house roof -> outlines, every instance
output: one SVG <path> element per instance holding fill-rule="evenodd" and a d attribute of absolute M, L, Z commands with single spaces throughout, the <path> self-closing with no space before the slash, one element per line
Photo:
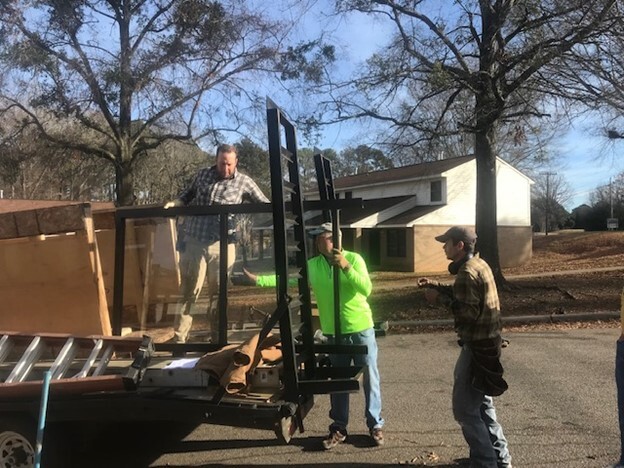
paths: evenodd
<path fill-rule="evenodd" d="M 401 180 L 431 177 L 438 175 L 474 159 L 474 155 L 465 156 L 422 163 L 390 169 L 349 176 L 342 177 L 334 179 L 334 189 L 344 189 L 388 182 L 393 182 Z"/>
<path fill-rule="evenodd" d="M 62 206 L 72 205 L 85 203 L 87 202 L 65 200 L 36 200 L 14 199 L 0 199 L 0 213 L 23 211 Z M 89 202 L 91 205 L 93 212 L 102 211 L 114 210 L 114 202 Z"/>
<path fill-rule="evenodd" d="M 425 215 L 435 211 L 445 205 L 426 205 L 424 206 L 416 206 L 398 215 L 379 223 L 377 227 L 384 227 L 407 226 L 408 224 Z"/>
<path fill-rule="evenodd" d="M 340 223 L 342 226 L 354 224 L 358 221 L 371 215 L 392 207 L 399 203 L 406 201 L 408 199 L 412 198 L 412 194 L 407 196 L 403 196 L 384 198 L 365 200 L 362 201 L 363 208 L 359 209 L 341 210 L 340 215 Z M 319 212 L 318 214 L 306 220 L 306 226 L 316 226 L 322 224 L 324 221 L 321 213 Z"/>

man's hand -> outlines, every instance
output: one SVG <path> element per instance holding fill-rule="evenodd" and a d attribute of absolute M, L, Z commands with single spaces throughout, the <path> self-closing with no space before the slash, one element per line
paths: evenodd
<path fill-rule="evenodd" d="M 257 280 L 257 275 L 254 274 L 250 272 L 245 268 L 243 268 L 243 272 L 251 282 L 255 285 Z"/>
<path fill-rule="evenodd" d="M 331 250 L 333 255 L 332 258 L 332 263 L 333 265 L 337 265 L 340 269 L 346 272 L 347 271 L 351 268 L 351 265 L 343 255 L 341 251 L 335 248 Z"/>
<path fill-rule="evenodd" d="M 440 293 L 437 289 L 431 288 L 429 288 L 424 291 L 425 300 L 426 299 L 428 303 L 432 304 L 436 304 Z"/>
<path fill-rule="evenodd" d="M 182 201 L 178 199 L 172 201 L 170 201 L 164 204 L 164 208 L 166 209 L 170 209 L 170 208 L 182 206 Z"/>
<path fill-rule="evenodd" d="M 433 285 L 430 279 L 426 278 L 419 278 L 417 283 L 419 288 L 428 287 L 432 287 Z"/>
<path fill-rule="evenodd" d="M 432 281 L 428 278 L 419 278 L 417 283 L 419 288 L 427 288 L 424 292 L 424 296 L 428 303 L 433 304 L 437 302 L 440 293 L 436 287 L 438 283 Z"/>

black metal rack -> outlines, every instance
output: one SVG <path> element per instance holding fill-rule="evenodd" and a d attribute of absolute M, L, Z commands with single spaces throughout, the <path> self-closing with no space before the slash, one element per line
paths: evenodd
<path fill-rule="evenodd" d="M 321 152 L 317 152 L 314 156 L 320 200 L 325 201 L 332 201 L 336 200 L 330 161 L 323 156 Z M 334 318 L 335 344 L 341 344 L 341 320 L 340 318 L 339 267 L 333 266 L 333 273 L 334 299 Z M 332 223 L 333 245 L 340 249 L 342 247 L 340 235 L 339 236 L 340 229 L 339 212 L 336 208 L 332 210 L 328 209 L 323 211 L 323 217 L 324 221 Z"/>
<path fill-rule="evenodd" d="M 366 347 L 358 345 L 314 344 L 312 324 L 312 310 L 307 268 L 306 233 L 304 212 L 308 210 L 320 210 L 326 213 L 333 213 L 334 232 L 338 233 L 338 209 L 362 205 L 359 199 L 340 200 L 335 198 L 329 161 L 321 156 L 315 157 L 321 194 L 320 201 L 304 201 L 300 179 L 295 127 L 278 107 L 268 99 L 267 106 L 267 120 L 271 181 L 272 204 L 260 203 L 233 205 L 178 207 L 165 210 L 161 207 L 123 207 L 116 210 L 116 233 L 114 295 L 112 322 L 114 334 L 120 334 L 122 320 L 126 221 L 133 219 L 198 215 L 219 215 L 222 239 L 227 238 L 227 215 L 234 213 L 273 213 L 277 307 L 265 322 L 260 332 L 259 343 L 278 325 L 281 337 L 283 364 L 283 389 L 280 400 L 273 405 L 283 413 L 285 408 L 297 407 L 296 419 L 300 429 L 303 418 L 312 405 L 314 394 L 355 391 L 359 389 L 358 377 L 363 369 L 359 367 L 321 367 L 317 361 L 317 354 L 366 353 Z M 164 343 L 155 345 L 156 351 L 169 351 L 178 356 L 188 352 L 207 352 L 217 350 L 227 344 L 227 244 L 222 241 L 220 253 L 219 338 L 217 343 Z M 255 403 L 242 401 L 235 407 L 224 405 L 231 413 L 233 425 L 244 425 L 245 415 L 249 414 L 249 424 L 253 425 L 256 418 L 252 416 Z M 290 294 L 289 255 L 295 251 L 297 294 Z M 203 401 L 203 405 L 222 405 L 223 392 L 217 392 L 210 402 Z M 224 418 L 218 424 L 227 424 L 227 413 L 220 412 Z M 300 318 L 300 326 L 294 326 L 293 317 Z M 290 409 L 282 417 L 295 416 Z"/>

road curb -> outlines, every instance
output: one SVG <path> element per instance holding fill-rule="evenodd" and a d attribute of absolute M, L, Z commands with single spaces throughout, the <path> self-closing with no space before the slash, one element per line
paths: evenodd
<path fill-rule="evenodd" d="M 560 314 L 517 316 L 503 316 L 502 319 L 503 324 L 519 324 L 542 323 L 559 323 L 585 321 L 591 321 L 620 319 L 620 311 L 600 311 L 591 313 Z M 389 321 L 389 327 L 398 326 L 423 326 L 427 327 L 446 326 L 454 326 L 454 319 L 437 319 L 435 320 L 411 320 Z"/>

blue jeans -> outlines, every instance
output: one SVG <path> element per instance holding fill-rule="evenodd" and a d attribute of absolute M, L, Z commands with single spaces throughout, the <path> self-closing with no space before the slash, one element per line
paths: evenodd
<path fill-rule="evenodd" d="M 616 349 L 615 370 L 615 374 L 617 390 L 617 398 L 618 410 L 619 424 L 621 443 L 621 453 L 619 463 L 624 465 L 624 340 L 617 340 Z"/>
<path fill-rule="evenodd" d="M 359 354 L 353 355 L 344 354 L 329 355 L 333 367 L 344 367 L 352 365 L 363 367 L 363 371 L 365 402 L 365 413 L 366 423 L 369 429 L 380 428 L 385 424 L 381 414 L 382 407 L 380 385 L 380 378 L 377 363 L 378 351 L 374 329 L 370 328 L 357 333 L 341 335 L 341 344 L 366 345 L 369 353 L 363 355 Z M 347 427 L 349 419 L 349 393 L 334 393 L 330 395 L 331 407 L 329 415 L 333 422 L 330 426 L 330 431 L 338 430 L 343 434 L 347 435 Z M 328 336 L 328 343 L 334 343 L 333 336 Z"/>
<path fill-rule="evenodd" d="M 473 388 L 471 384 L 471 356 L 469 348 L 464 344 L 458 358 L 454 372 L 454 381 L 452 405 L 454 417 L 461 427 L 465 439 L 469 446 L 471 467 L 488 468 L 497 468 L 497 466 L 508 466 L 511 462 L 511 458 L 501 425 L 497 422 L 493 399 Z"/>

